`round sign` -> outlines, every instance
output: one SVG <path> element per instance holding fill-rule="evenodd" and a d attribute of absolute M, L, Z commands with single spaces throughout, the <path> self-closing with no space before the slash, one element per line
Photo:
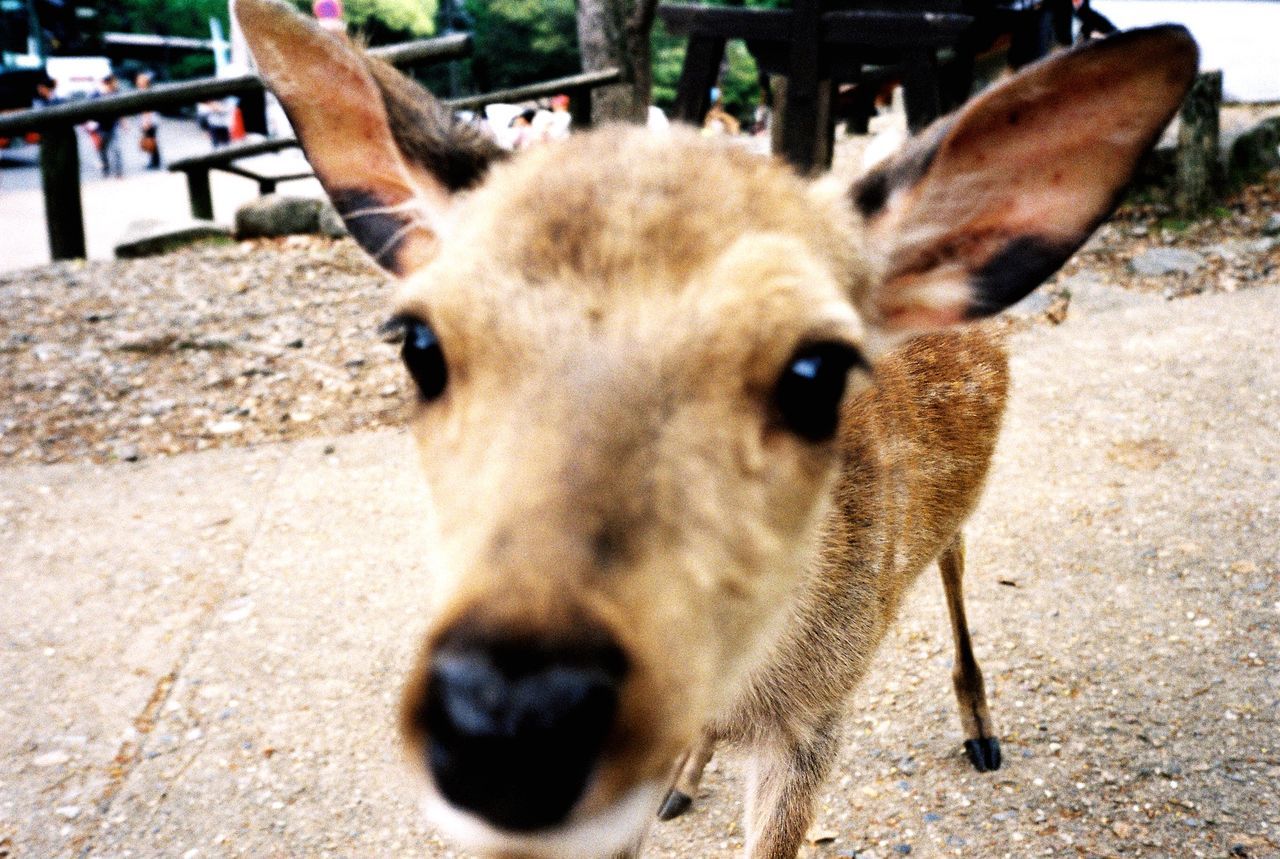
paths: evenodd
<path fill-rule="evenodd" d="M 313 13 L 316 18 L 322 20 L 338 20 L 342 18 L 343 13 L 341 0 L 316 0 L 313 3 Z"/>

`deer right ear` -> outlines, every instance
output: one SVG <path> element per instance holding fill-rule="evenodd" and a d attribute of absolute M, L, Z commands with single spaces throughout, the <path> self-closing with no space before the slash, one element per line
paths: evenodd
<path fill-rule="evenodd" d="M 973 99 L 959 113 L 932 126 L 895 158 L 871 171 L 852 187 L 849 200 L 865 218 L 868 247 L 878 258 L 883 276 L 862 307 L 868 319 L 883 331 L 908 335 L 995 313 L 1020 299 L 1054 273 L 1113 210 L 1142 156 L 1149 150 L 1180 105 L 1196 73 L 1198 54 L 1195 43 L 1183 27 L 1166 26 L 1127 32 L 1052 57 L 1021 72 Z"/>
<path fill-rule="evenodd" d="M 312 168 L 358 243 L 387 271 L 404 278 L 433 259 L 450 204 L 451 193 L 477 183 L 493 160 L 504 152 L 470 128 L 456 123 L 430 94 L 389 66 L 361 53 L 345 37 L 326 31 L 282 0 L 234 0 L 234 10 L 263 79 L 283 104 Z"/>

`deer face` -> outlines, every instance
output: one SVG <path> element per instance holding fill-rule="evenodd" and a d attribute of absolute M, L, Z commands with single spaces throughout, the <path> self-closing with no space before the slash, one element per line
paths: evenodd
<path fill-rule="evenodd" d="M 1169 27 L 1062 56 L 983 96 L 888 165 L 851 185 L 807 182 L 780 165 L 679 133 L 659 138 L 638 130 L 606 129 L 504 160 L 490 144 L 449 120 L 426 94 L 272 0 L 237 0 L 237 14 L 267 80 L 286 106 L 309 158 L 357 240 L 402 284 L 394 317 L 419 400 L 413 427 L 432 504 L 420 517 L 436 548 L 421 570 L 433 604 L 431 627 L 404 696 L 402 728 L 435 821 L 474 850 L 502 856 L 610 856 L 634 839 L 654 812 L 677 757 L 707 720 L 729 704 L 785 623 L 797 588 L 813 568 L 840 461 L 841 407 L 873 382 L 873 356 L 891 339 L 991 313 L 1019 299 L 1056 269 L 1106 215 L 1137 159 L 1163 127 L 1195 70 L 1195 49 L 1183 32 Z"/>
<path fill-rule="evenodd" d="M 849 296 L 865 290 L 870 274 L 857 248 L 856 220 L 773 163 L 724 152 L 684 133 L 667 140 L 620 129 L 550 147 L 498 168 L 457 208 L 457 226 L 441 235 L 439 256 L 405 284 L 397 317 L 405 329 L 404 356 L 422 395 L 414 430 L 434 504 L 433 589 L 441 610 L 406 701 L 404 731 L 430 765 L 437 790 L 512 830 L 538 830 L 633 803 L 642 819 L 652 813 L 673 761 L 704 721 L 726 702 L 757 650 L 768 643 L 811 556 L 839 455 L 833 440 L 846 391 L 867 384 L 863 323 Z M 503 762 L 527 757 L 518 774 Z"/>

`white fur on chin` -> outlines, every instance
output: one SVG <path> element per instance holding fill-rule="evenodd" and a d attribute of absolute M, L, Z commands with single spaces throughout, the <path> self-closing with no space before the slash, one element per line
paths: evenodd
<path fill-rule="evenodd" d="M 655 816 L 665 783 L 655 781 L 638 785 L 607 810 L 585 818 L 574 816 L 564 825 L 553 830 L 530 833 L 512 833 L 497 829 L 476 816 L 453 807 L 433 791 L 429 791 L 420 804 L 428 819 L 447 838 L 466 850 L 486 855 L 502 852 L 548 859 L 609 859 L 633 845 Z"/>

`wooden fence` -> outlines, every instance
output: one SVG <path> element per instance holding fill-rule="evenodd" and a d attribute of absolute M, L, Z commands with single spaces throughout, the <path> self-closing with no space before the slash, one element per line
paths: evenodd
<path fill-rule="evenodd" d="M 16 112 L 0 115 L 0 137 L 15 137 L 34 131 L 40 134 L 40 164 L 50 251 L 54 260 L 80 258 L 86 255 L 80 181 L 80 165 L 75 126 L 90 121 L 174 108 L 232 96 L 256 95 L 263 92 L 263 84 L 255 74 L 159 85 L 149 89 Z M 370 53 L 396 65 L 404 66 L 421 65 L 466 57 L 471 50 L 471 37 L 465 33 L 374 49 Z"/>

